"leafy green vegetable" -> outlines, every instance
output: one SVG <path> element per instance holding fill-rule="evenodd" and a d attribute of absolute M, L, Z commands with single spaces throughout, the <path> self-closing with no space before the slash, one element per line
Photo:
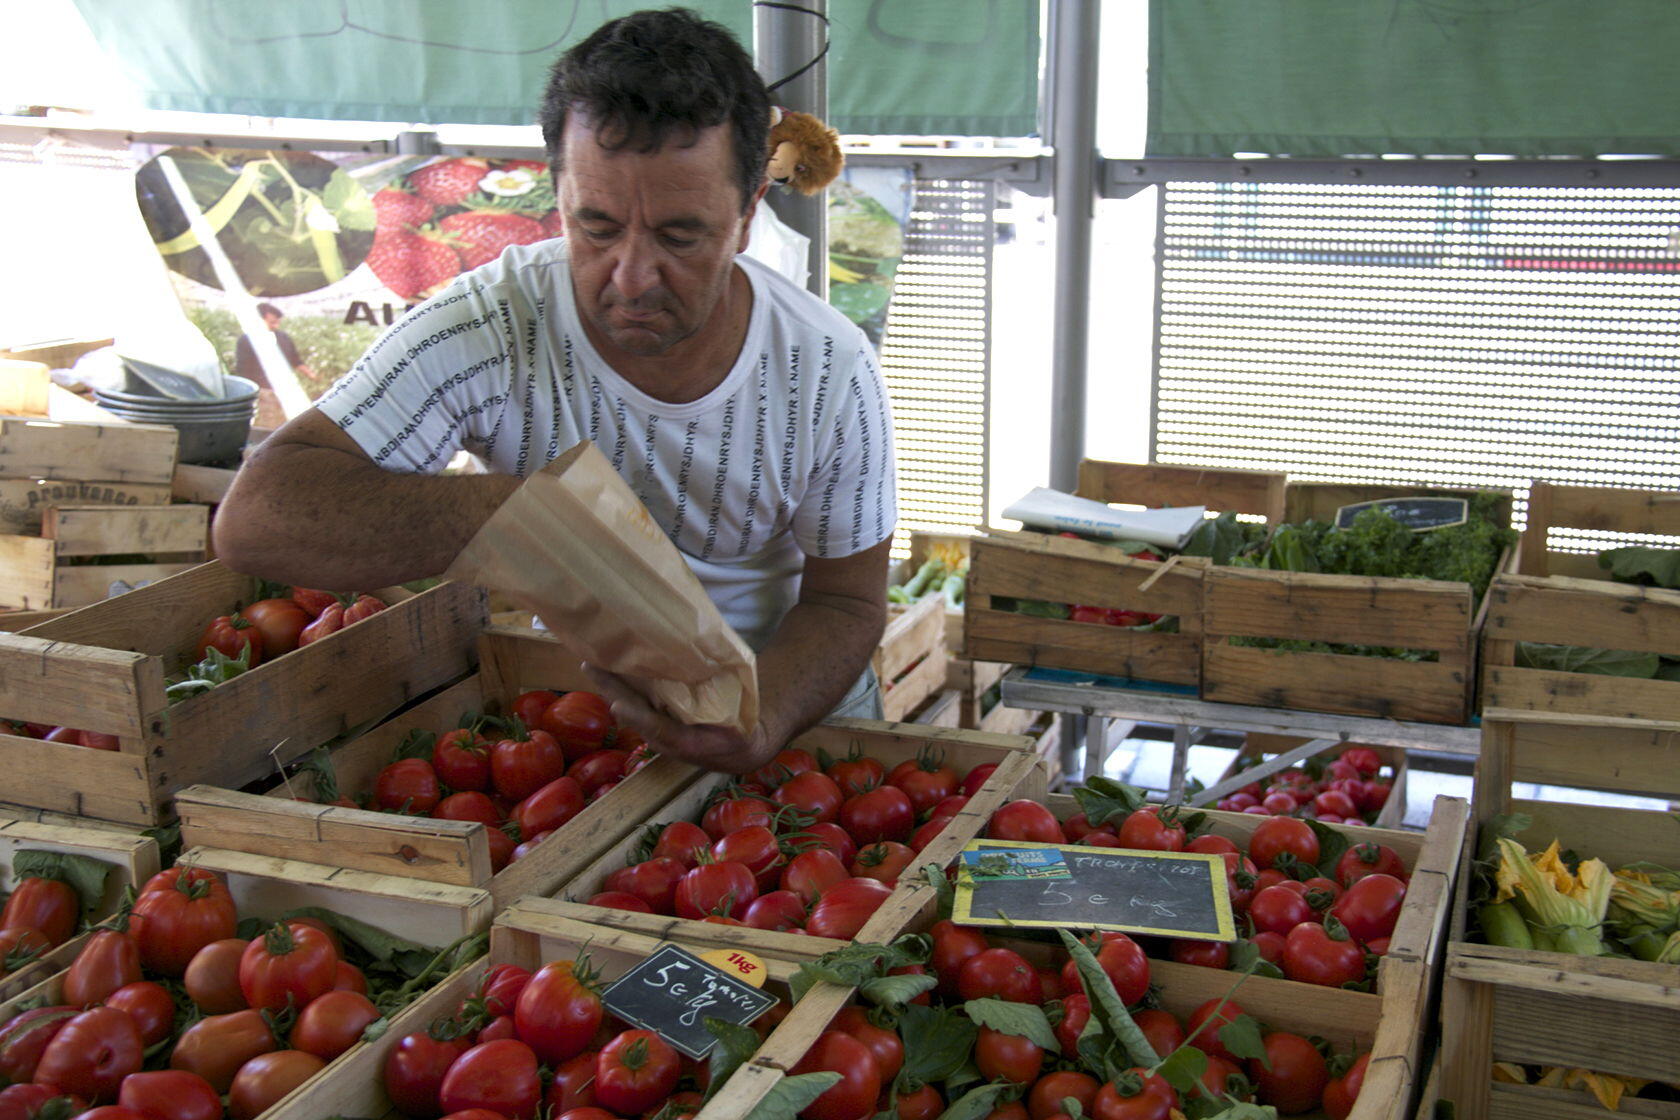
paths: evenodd
<path fill-rule="evenodd" d="M 788 1076 L 780 1079 L 769 1092 L 747 1115 L 747 1120 L 796 1120 L 798 1114 L 824 1092 L 841 1080 L 841 1074 L 827 1071 Z"/>
<path fill-rule="evenodd" d="M 941 1081 L 951 1076 L 963 1065 L 972 1049 L 978 1029 L 971 1020 L 951 1008 L 937 1008 L 912 1004 L 906 1007 L 897 1027 L 905 1046 L 905 1061 L 901 1077 L 918 1085 Z"/>
<path fill-rule="evenodd" d="M 1607 550 L 1598 554 L 1599 567 L 1609 570 L 1614 580 L 1680 590 L 1680 549 L 1670 549 L 1634 546 Z"/>
<path fill-rule="evenodd" d="M 1649 679 L 1658 674 L 1662 660 L 1654 653 L 1603 649 L 1530 642 L 1517 642 L 1514 664 L 1526 668 Z"/>
<path fill-rule="evenodd" d="M 976 1024 L 1004 1033 L 1023 1037 L 1051 1052 L 1057 1051 L 1060 1045 L 1048 1018 L 1042 1008 L 1032 1005 L 992 998 L 967 1000 L 962 1008 Z"/>
<path fill-rule="evenodd" d="M 710 1056 L 710 1077 L 705 1099 L 710 1100 L 736 1070 L 756 1053 L 760 1040 L 756 1032 L 750 1028 L 713 1017 L 705 1017 L 704 1025 L 719 1041 Z"/>
<path fill-rule="evenodd" d="M 1256 522 L 1239 521 L 1236 514 L 1227 512 L 1203 521 L 1191 534 L 1180 551 L 1180 555 L 1209 558 L 1216 565 L 1228 565 L 1237 557 L 1257 547 L 1265 537 L 1266 527 Z"/>
<path fill-rule="evenodd" d="M 85 915 L 97 909 L 103 900 L 109 875 L 114 868 L 112 864 L 82 854 L 36 850 L 18 850 L 12 855 L 11 868 L 14 881 L 30 878 L 41 878 L 59 880 L 71 886 L 80 898 Z"/>

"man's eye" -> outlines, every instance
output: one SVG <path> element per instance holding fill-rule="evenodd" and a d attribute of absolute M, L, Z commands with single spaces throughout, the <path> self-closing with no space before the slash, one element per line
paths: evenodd
<path fill-rule="evenodd" d="M 691 247 L 697 243 L 696 239 L 677 237 L 669 235 L 665 235 L 663 239 L 668 246 L 675 249 L 683 249 Z"/>
<path fill-rule="evenodd" d="M 592 240 L 604 240 L 613 236 L 616 231 L 610 229 L 606 229 L 583 227 L 582 231 L 584 235 Z"/>

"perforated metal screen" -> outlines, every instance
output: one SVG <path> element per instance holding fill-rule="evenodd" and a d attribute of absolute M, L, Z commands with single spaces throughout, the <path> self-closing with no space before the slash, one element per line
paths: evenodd
<path fill-rule="evenodd" d="M 967 531 L 984 522 L 986 506 L 986 456 L 991 268 L 995 185 L 989 181 L 917 179 L 912 212 L 881 346 L 881 356 L 892 402 L 898 473 L 899 529 L 895 552 L 905 555 L 910 530 Z"/>
<path fill-rule="evenodd" d="M 1266 183 L 1171 183 L 1161 188 L 1155 454 L 1158 460 L 1286 469 L 1305 479 L 1508 486 L 1525 498 L 1527 481 L 1680 489 L 1680 188 L 1402 186 Z"/>

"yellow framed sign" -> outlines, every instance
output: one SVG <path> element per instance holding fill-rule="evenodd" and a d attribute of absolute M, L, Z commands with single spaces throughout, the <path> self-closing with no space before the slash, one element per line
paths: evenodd
<path fill-rule="evenodd" d="M 1225 862 L 1219 853 L 1165 852 L 982 839 L 971 842 L 960 854 L 952 917 L 957 923 L 968 925 L 1107 930 L 1184 939 L 1234 941 L 1237 935 L 1229 897 Z"/>

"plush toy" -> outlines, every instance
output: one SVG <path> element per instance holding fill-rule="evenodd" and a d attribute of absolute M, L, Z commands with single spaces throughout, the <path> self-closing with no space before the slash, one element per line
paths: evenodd
<path fill-rule="evenodd" d="M 810 196 L 820 191 L 839 174 L 845 163 L 838 133 L 811 114 L 772 106 L 767 175 L 772 182 Z"/>

